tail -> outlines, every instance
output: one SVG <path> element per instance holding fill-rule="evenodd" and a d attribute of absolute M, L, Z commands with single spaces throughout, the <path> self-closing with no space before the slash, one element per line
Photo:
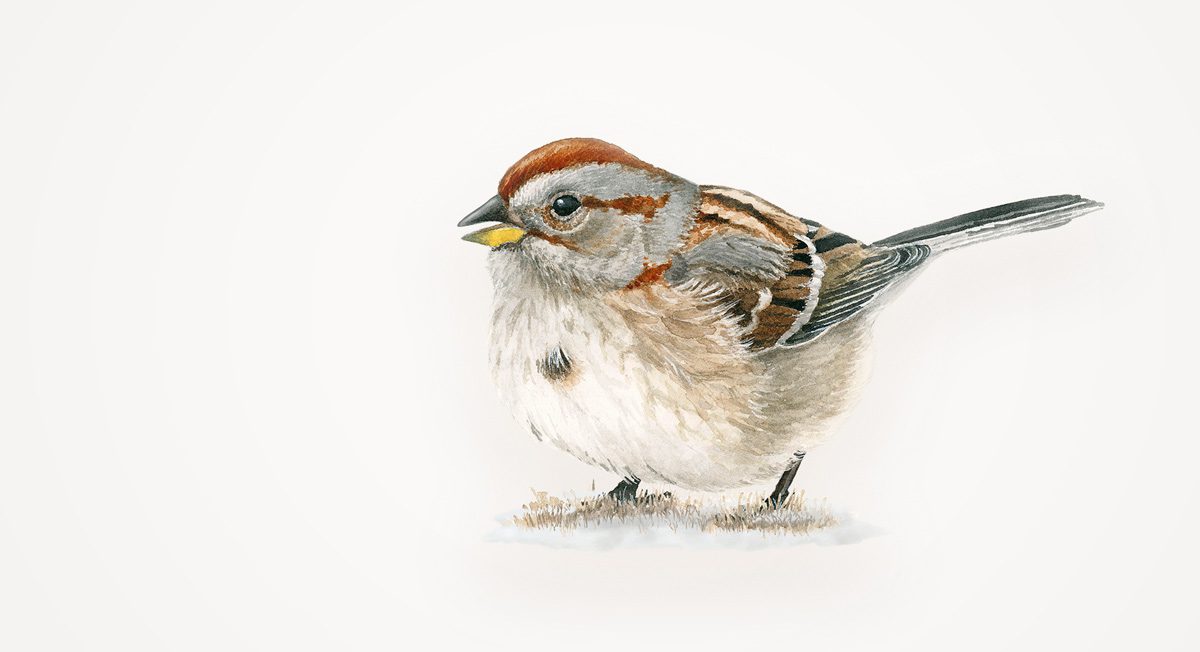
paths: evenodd
<path fill-rule="evenodd" d="M 1074 195 L 1060 195 L 1032 199 L 1006 204 L 969 213 L 905 231 L 874 243 L 873 245 L 891 247 L 913 244 L 925 245 L 937 252 L 948 250 L 1006 236 L 1058 227 L 1080 216 L 1103 208 L 1104 204 Z"/>

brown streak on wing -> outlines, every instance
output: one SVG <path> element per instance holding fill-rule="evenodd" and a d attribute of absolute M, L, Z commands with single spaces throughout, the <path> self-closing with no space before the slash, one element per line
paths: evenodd
<path fill-rule="evenodd" d="M 740 327 L 745 328 L 749 327 L 753 321 L 754 315 L 754 310 L 760 300 L 760 296 L 759 292 L 747 289 L 732 291 L 731 296 L 734 301 L 730 309 Z"/>
<path fill-rule="evenodd" d="M 810 228 L 810 237 L 820 254 L 813 253 L 820 256 L 825 265 L 825 269 L 821 287 L 823 292 L 836 287 L 847 272 L 857 268 L 869 254 L 867 246 L 859 241 L 811 220 L 803 220 Z M 825 244 L 833 242 L 838 245 L 831 248 L 825 248 Z"/>
<path fill-rule="evenodd" d="M 799 315 L 798 311 L 778 305 L 770 304 L 762 309 L 758 315 L 759 324 L 750 336 L 751 350 L 759 350 L 773 346 L 780 336 L 793 326 L 796 319 Z"/>
<path fill-rule="evenodd" d="M 711 216 L 716 219 L 723 220 L 736 227 L 757 236 L 774 242 L 778 244 L 786 245 L 795 237 L 779 229 L 777 225 L 762 219 L 754 213 L 738 206 L 732 201 L 718 195 L 703 194 L 700 209 L 701 213 Z"/>
<path fill-rule="evenodd" d="M 762 222 L 775 233 L 783 236 L 787 240 L 797 235 L 809 235 L 812 231 L 809 221 L 792 215 L 778 206 L 750 193 L 731 188 L 716 186 L 701 186 L 703 195 L 748 214 Z"/>
<path fill-rule="evenodd" d="M 795 217 L 777 206 L 746 192 L 730 188 L 702 186 L 702 202 L 695 224 L 684 245 L 685 251 L 710 237 L 734 231 L 788 247 L 786 273 L 763 289 L 770 292 L 770 302 L 755 313 L 757 292 L 752 288 L 730 288 L 725 295 L 730 305 L 730 312 L 743 327 L 755 326 L 746 336 L 751 351 L 773 347 L 819 309 L 821 295 L 845 283 L 848 273 L 859 267 L 870 252 L 867 246 L 855 239 L 825 227 L 814 221 Z"/>
<path fill-rule="evenodd" d="M 811 287 L 797 282 L 790 278 L 786 278 L 771 287 L 773 297 L 777 299 L 792 301 L 805 301 L 809 299 Z"/>
<path fill-rule="evenodd" d="M 797 325 L 798 320 L 807 320 L 819 304 L 820 296 L 828 288 L 836 288 L 848 272 L 856 268 L 869 253 L 863 243 L 823 226 L 815 221 L 795 217 L 777 206 L 749 193 L 731 188 L 704 186 L 702 209 L 711 212 L 715 218 L 743 230 L 790 247 L 787 273 L 767 288 L 771 294 L 771 302 L 760 310 L 754 330 L 747 335 L 751 349 L 758 350 L 774 346 Z M 733 312 L 744 310 L 745 301 L 737 301 Z"/>
<path fill-rule="evenodd" d="M 825 276 L 821 286 L 823 291 L 831 290 L 839 286 L 841 281 L 846 277 L 847 273 L 859 267 L 864 259 L 868 257 L 870 251 L 861 243 L 856 242 L 832 250 L 821 255 L 826 265 Z"/>

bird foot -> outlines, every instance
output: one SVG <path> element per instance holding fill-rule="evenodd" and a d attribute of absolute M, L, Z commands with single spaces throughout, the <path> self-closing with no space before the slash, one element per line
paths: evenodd
<path fill-rule="evenodd" d="M 769 497 L 764 500 L 764 506 L 769 509 L 777 509 L 785 505 L 789 494 L 788 490 L 780 493 L 772 493 Z"/>
<path fill-rule="evenodd" d="M 636 500 L 637 490 L 640 480 L 636 478 L 625 478 L 613 489 L 607 493 L 608 496 L 619 502 L 628 502 Z"/>

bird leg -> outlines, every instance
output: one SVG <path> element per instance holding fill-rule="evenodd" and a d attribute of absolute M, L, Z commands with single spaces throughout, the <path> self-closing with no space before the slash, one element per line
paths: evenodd
<path fill-rule="evenodd" d="M 615 488 L 608 492 L 608 496 L 619 502 L 633 501 L 636 497 L 637 489 L 640 483 L 640 479 L 634 476 L 627 476 L 621 480 Z"/>
<path fill-rule="evenodd" d="M 772 508 L 777 508 L 783 504 L 789 494 L 789 489 L 792 483 L 800 465 L 806 453 L 802 451 L 796 453 L 777 483 L 772 493 L 766 500 L 766 505 Z"/>

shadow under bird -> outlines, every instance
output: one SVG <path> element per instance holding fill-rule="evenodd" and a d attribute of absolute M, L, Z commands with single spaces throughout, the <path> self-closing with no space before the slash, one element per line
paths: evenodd
<path fill-rule="evenodd" d="M 748 192 L 720 186 L 698 185 L 645 162 L 602 140 L 574 138 L 554 142 L 528 153 L 505 173 L 496 195 L 458 224 L 498 223 L 463 238 L 491 247 L 488 263 L 495 290 L 490 347 L 491 369 L 503 399 L 533 436 L 624 478 L 610 494 L 619 499 L 632 499 L 642 479 L 705 492 L 776 481 L 769 503 L 781 504 L 806 453 L 827 438 L 862 386 L 872 320 L 882 306 L 935 257 L 949 250 L 1005 236 L 1058 227 L 1103 205 L 1076 195 L 1043 197 L 997 206 L 911 229 L 869 244 L 807 219 L 799 218 Z"/>

